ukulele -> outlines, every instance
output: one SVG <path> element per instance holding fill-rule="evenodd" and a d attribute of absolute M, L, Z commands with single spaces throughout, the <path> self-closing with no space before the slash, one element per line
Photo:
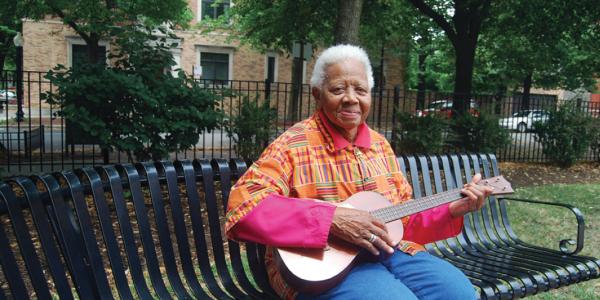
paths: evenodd
<path fill-rule="evenodd" d="M 274 258 L 276 266 L 288 284 L 300 292 L 311 294 L 319 294 L 339 284 L 356 263 L 366 256 L 373 256 L 357 246 L 332 236 L 325 248 L 320 249 L 302 248 L 274 248 Z M 461 187 L 437 194 L 394 205 L 379 193 L 368 191 L 360 192 L 335 205 L 368 211 L 376 218 L 385 223 L 389 234 L 396 246 L 403 237 L 403 226 L 401 218 L 415 214 L 432 208 L 464 198 L 461 192 Z M 510 183 L 501 176 L 481 180 L 476 184 L 493 188 L 492 195 L 508 194 L 513 193 Z"/>

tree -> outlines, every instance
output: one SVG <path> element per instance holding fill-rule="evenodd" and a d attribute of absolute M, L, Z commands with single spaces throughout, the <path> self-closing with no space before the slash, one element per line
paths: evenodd
<path fill-rule="evenodd" d="M 13 39 L 16 34 L 19 30 L 19 24 L 20 26 L 18 7 L 18 1 L 10 0 L 0 0 L 0 7 L 3 9 L 0 9 L 0 73 L 2 73 L 7 55 L 12 52 L 14 48 Z"/>
<path fill-rule="evenodd" d="M 575 89 L 583 87 L 588 89 L 595 82 L 594 76 L 600 66 L 596 48 L 600 26 L 597 22 L 600 17 L 598 7 L 589 1 L 572 2 L 531 0 L 527 1 L 510 0 L 493 3 L 491 14 L 494 16 L 484 30 L 478 50 L 478 68 L 484 82 L 503 82 L 503 86 L 523 86 L 522 109 L 529 108 L 529 100 L 530 88 L 534 85 L 538 87 Z"/>
<path fill-rule="evenodd" d="M 75 69 L 59 66 L 45 76 L 57 88 L 44 94 L 48 102 L 60 105 L 63 115 L 77 124 L 88 135 L 98 139 L 101 148 L 126 152 L 132 162 L 134 156 L 139 161 L 151 159 L 157 160 L 167 158 L 169 153 L 187 149 L 197 143 L 200 135 L 205 130 L 210 130 L 216 127 L 221 115 L 214 109 L 217 96 L 198 85 L 182 71 L 175 76 L 169 71 L 174 64 L 170 48 L 169 35 L 159 36 L 153 34 L 153 28 L 132 26 L 113 38 L 117 49 L 110 55 L 113 65 L 105 66 L 98 64 L 85 64 Z"/>
<path fill-rule="evenodd" d="M 334 44 L 350 44 L 359 45 L 359 28 L 364 0 L 338 0 L 338 7 L 335 30 L 334 33 Z"/>
<path fill-rule="evenodd" d="M 110 0 L 98 1 L 76 0 L 52 0 L 48 1 L 28 0 L 30 4 L 33 18 L 39 19 L 51 15 L 58 17 L 81 37 L 86 43 L 89 62 L 94 63 L 103 62 L 105 54 L 100 51 L 99 41 L 105 39 L 109 40 L 118 33 L 114 31 L 121 31 L 123 25 L 140 23 L 151 26 L 155 26 L 166 23 L 176 26 L 186 26 L 191 17 L 187 7 L 187 0 Z"/>
<path fill-rule="evenodd" d="M 472 85 L 473 72 L 477 42 L 483 21 L 488 17 L 491 0 L 455 0 L 452 6 L 447 3 L 428 4 L 423 0 L 408 0 L 417 9 L 423 14 L 431 18 L 444 32 L 454 48 L 455 60 L 454 93 L 453 109 L 460 115 L 467 111 L 471 93 Z"/>

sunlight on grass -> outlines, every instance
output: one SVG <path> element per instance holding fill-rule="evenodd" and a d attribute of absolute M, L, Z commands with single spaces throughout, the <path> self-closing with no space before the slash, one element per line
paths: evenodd
<path fill-rule="evenodd" d="M 544 205 L 510 202 L 507 205 L 509 215 L 513 228 L 522 240 L 534 244 L 558 250 L 558 242 L 563 239 L 576 239 L 576 231 L 577 223 L 572 212 L 563 208 L 557 208 Z M 585 218 L 585 240 L 584 247 L 580 255 L 587 255 L 600 258 L 600 184 L 555 184 L 553 185 L 520 188 L 510 197 L 532 199 L 570 204 L 580 209 Z M 600 299 L 600 280 L 596 279 L 532 297 L 532 299 Z"/>

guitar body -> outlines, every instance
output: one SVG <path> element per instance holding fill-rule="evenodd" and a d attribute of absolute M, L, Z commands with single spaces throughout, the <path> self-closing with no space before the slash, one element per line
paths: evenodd
<path fill-rule="evenodd" d="M 363 256 L 373 257 L 369 253 L 356 246 L 342 240 L 336 240 L 330 239 L 325 249 L 291 248 L 274 248 L 274 258 L 278 268 L 289 285 L 301 292 L 311 294 L 320 294 L 336 286 Z M 336 205 L 369 211 L 393 205 L 388 200 L 377 192 L 358 192 L 346 200 Z M 403 225 L 400 219 L 386 224 L 388 233 L 396 245 L 403 238 Z"/>
<path fill-rule="evenodd" d="M 361 251 L 360 248 L 344 241 L 330 238 L 326 248 L 322 249 L 292 248 L 286 248 L 274 249 L 274 257 L 276 265 L 288 284 L 300 292 L 311 294 L 320 294 L 332 288 L 342 281 L 355 264 L 363 257 L 374 259 L 367 251 Z M 403 225 L 401 221 L 403 217 L 412 215 L 440 205 L 458 200 L 464 197 L 460 188 L 456 188 L 421 198 L 417 201 L 408 201 L 404 203 L 392 205 L 385 197 L 375 192 L 360 192 L 336 205 L 367 211 L 372 215 L 385 223 L 389 234 L 395 245 L 403 238 Z M 509 194 L 514 192 L 509 183 L 501 176 L 479 180 L 477 185 L 491 187 L 491 195 Z"/>

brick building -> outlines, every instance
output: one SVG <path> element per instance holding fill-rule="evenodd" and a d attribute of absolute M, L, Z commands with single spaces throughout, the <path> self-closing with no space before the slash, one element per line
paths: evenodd
<path fill-rule="evenodd" d="M 179 30 L 174 33 L 179 37 L 179 46 L 173 52 L 177 66 L 189 74 L 198 66 L 202 66 L 202 79 L 263 81 L 268 78 L 280 82 L 291 82 L 291 74 L 292 60 L 289 54 L 281 51 L 275 50 L 262 53 L 236 41 L 227 41 L 227 33 L 212 32 L 202 35 L 199 30 Z M 23 24 L 23 34 L 25 42 L 24 51 L 24 70 L 46 72 L 59 64 L 70 66 L 77 63 L 77 57 L 85 52 L 85 43 L 74 31 L 57 19 L 47 19 L 39 21 L 25 20 Z M 222 13 L 231 4 L 226 2 L 215 7 L 211 7 L 215 0 L 188 0 L 189 6 L 194 15 L 191 28 L 206 16 L 215 17 Z M 387 87 L 402 83 L 403 64 L 399 58 L 389 58 L 384 64 L 384 76 Z M 306 84 L 314 63 L 314 57 L 306 61 L 303 79 Z M 111 47 L 108 40 L 100 43 L 109 52 Z M 378 60 L 373 62 L 374 66 L 379 64 Z"/>

